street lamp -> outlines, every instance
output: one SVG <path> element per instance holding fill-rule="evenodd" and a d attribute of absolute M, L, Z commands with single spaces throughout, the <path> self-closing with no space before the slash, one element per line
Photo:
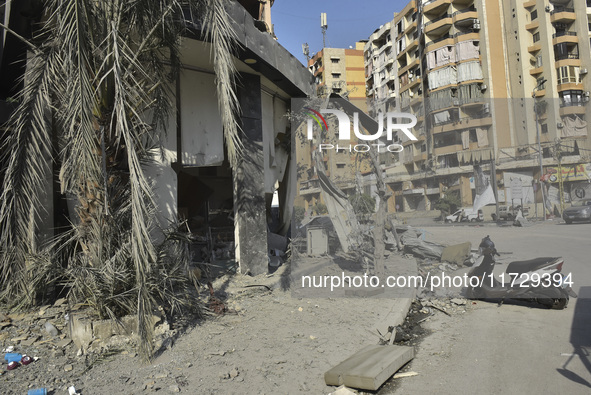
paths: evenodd
<path fill-rule="evenodd" d="M 532 97 L 534 100 L 534 105 L 535 119 L 537 140 L 538 150 L 538 155 L 540 171 L 540 188 L 542 192 L 543 210 L 542 209 L 543 216 L 543 220 L 546 221 L 546 212 L 545 214 L 546 206 L 546 202 L 544 188 L 542 180 L 543 172 L 543 164 L 542 155 L 541 142 L 539 128 L 539 117 L 538 112 L 536 106 L 536 92 L 541 89 L 548 79 L 543 79 L 543 80 L 538 82 L 538 83 L 532 92 Z M 536 212 L 537 210 L 537 202 L 536 204 Z"/>

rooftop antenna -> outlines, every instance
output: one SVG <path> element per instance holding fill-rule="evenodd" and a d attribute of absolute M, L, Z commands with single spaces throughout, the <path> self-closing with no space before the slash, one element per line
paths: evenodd
<path fill-rule="evenodd" d="M 308 64 L 310 60 L 310 56 L 309 47 L 308 43 L 303 43 L 302 45 L 302 49 L 303 53 L 305 56 L 307 60 L 306 66 L 308 66 Z"/>
<path fill-rule="evenodd" d="M 326 13 L 321 13 L 321 26 L 323 37 L 323 48 L 327 47 L 326 46 L 326 33 L 328 25 L 327 24 L 327 17 Z"/>

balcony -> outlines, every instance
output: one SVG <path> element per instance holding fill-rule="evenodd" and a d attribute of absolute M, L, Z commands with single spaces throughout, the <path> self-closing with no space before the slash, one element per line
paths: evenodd
<path fill-rule="evenodd" d="M 528 51 L 530 54 L 534 54 L 540 51 L 541 49 L 541 42 L 539 41 L 528 47 Z"/>
<path fill-rule="evenodd" d="M 557 55 L 556 54 L 555 59 L 556 62 L 564 60 L 579 60 L 580 58 L 578 53 L 572 53 L 561 55 Z"/>
<path fill-rule="evenodd" d="M 543 66 L 539 66 L 541 67 L 537 67 L 529 70 L 530 75 L 535 76 L 543 73 L 544 69 Z"/>
<path fill-rule="evenodd" d="M 568 23 L 572 22 L 576 20 L 576 15 L 575 10 L 571 8 L 561 7 L 555 7 L 553 11 L 552 11 L 550 15 L 551 23 Z"/>
<path fill-rule="evenodd" d="M 430 42 L 426 44 L 426 48 L 428 48 L 430 52 L 431 51 L 435 50 L 441 47 L 449 45 L 455 45 L 453 36 L 447 35 L 446 35 Z"/>
<path fill-rule="evenodd" d="M 536 0 L 530 0 L 523 3 L 524 8 L 530 8 L 535 6 L 536 4 Z"/>
<path fill-rule="evenodd" d="M 404 32 L 404 34 L 408 34 L 412 32 L 417 28 L 418 24 L 418 23 L 416 20 L 414 21 L 408 25 Z"/>
<path fill-rule="evenodd" d="M 557 83 L 559 92 L 567 90 L 578 90 L 582 91 L 584 88 L 584 86 L 581 81 L 577 77 L 573 75 L 569 75 L 569 76 L 561 78 L 558 78 Z"/>
<path fill-rule="evenodd" d="M 577 34 L 576 32 L 568 31 L 563 31 L 555 33 L 552 37 L 553 41 L 553 45 L 556 45 L 562 43 L 571 43 L 578 44 L 578 39 Z"/>
<path fill-rule="evenodd" d="M 407 65 L 399 69 L 398 74 L 398 76 L 401 76 L 406 72 L 415 67 L 420 65 L 420 60 L 417 58 Z"/>
<path fill-rule="evenodd" d="M 415 39 L 409 43 L 406 49 L 406 51 L 410 51 L 415 48 L 418 47 L 419 41 L 418 43 L 418 39 Z"/>
<path fill-rule="evenodd" d="M 530 23 L 525 26 L 526 30 L 530 31 L 539 28 L 539 20 L 537 20 Z"/>
<path fill-rule="evenodd" d="M 463 26 L 461 27 L 472 26 L 474 23 L 474 19 L 478 19 L 478 13 L 475 7 L 472 6 L 466 9 L 462 10 L 456 12 L 452 15 L 454 24 L 457 26 Z"/>
<path fill-rule="evenodd" d="M 453 19 L 451 14 L 445 14 L 441 16 L 430 21 L 425 23 L 424 30 L 426 34 L 433 35 L 440 35 L 449 30 L 453 23 Z"/>
<path fill-rule="evenodd" d="M 451 4 L 451 0 L 430 0 L 432 1 L 428 1 L 423 4 L 423 13 L 426 14 L 439 14 L 447 10 Z"/>
<path fill-rule="evenodd" d="M 565 103 L 562 99 L 561 101 L 559 113 L 561 117 L 569 115 L 585 115 L 587 108 L 586 103 L 580 100 L 576 101 L 572 101 Z"/>
<path fill-rule="evenodd" d="M 413 160 L 414 162 L 418 162 L 423 161 L 427 159 L 427 153 L 426 151 L 424 152 L 419 152 L 414 155 Z"/>
<path fill-rule="evenodd" d="M 434 150 L 434 154 L 437 155 L 442 155 L 454 153 L 463 150 L 463 148 L 462 144 L 452 144 L 452 145 L 440 147 L 435 147 Z"/>

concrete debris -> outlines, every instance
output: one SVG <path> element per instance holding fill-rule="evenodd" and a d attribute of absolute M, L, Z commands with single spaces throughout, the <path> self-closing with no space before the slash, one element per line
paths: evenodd
<path fill-rule="evenodd" d="M 354 388 L 375 391 L 401 367 L 414 358 L 414 348 L 405 346 L 377 345 L 372 345 L 366 347 L 331 369 L 325 373 L 325 381 L 327 385 L 338 386 L 343 385 Z"/>
<path fill-rule="evenodd" d="M 446 262 L 453 263 L 459 265 L 463 265 L 466 260 L 470 257 L 471 251 L 471 243 L 469 242 L 445 247 L 442 252 L 441 259 L 442 262 Z"/>
<path fill-rule="evenodd" d="M 434 313 L 432 310 L 438 311 L 443 313 L 449 316 L 460 314 L 465 314 L 468 303 L 466 299 L 460 298 L 423 298 L 418 301 L 423 307 L 422 311 Z"/>
<path fill-rule="evenodd" d="M 336 391 L 330 393 L 329 395 L 353 395 L 357 394 L 357 392 L 350 389 L 343 385 L 339 387 L 335 390 Z"/>
<path fill-rule="evenodd" d="M 445 247 L 439 244 L 426 241 L 416 237 L 412 234 L 405 233 L 401 238 L 401 240 L 404 245 L 404 252 L 411 254 L 415 256 L 423 259 L 427 258 L 440 260 L 442 254 Z"/>
<path fill-rule="evenodd" d="M 331 219 L 341 245 L 342 249 L 345 253 L 349 252 L 349 249 L 357 244 L 356 240 L 352 239 L 353 231 L 360 228 L 352 206 L 349 202 L 346 195 L 326 176 L 322 170 L 318 170 L 319 183 L 321 187 L 321 193 L 327 207 L 329 215 Z"/>
<path fill-rule="evenodd" d="M 412 372 L 412 371 L 410 372 L 397 373 L 392 377 L 395 379 L 411 377 L 417 376 L 419 374 L 416 372 Z"/>

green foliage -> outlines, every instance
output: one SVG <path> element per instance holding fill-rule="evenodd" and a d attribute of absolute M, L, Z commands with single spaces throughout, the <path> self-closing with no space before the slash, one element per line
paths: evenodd
<path fill-rule="evenodd" d="M 461 205 L 461 201 L 459 195 L 455 193 L 450 193 L 439 199 L 434 205 L 435 209 L 442 211 L 442 213 L 451 213 L 457 210 Z"/>
<path fill-rule="evenodd" d="M 317 215 L 324 215 L 328 214 L 328 210 L 326 205 L 322 203 L 318 203 L 314 206 L 313 210 L 316 214 Z"/>
<path fill-rule="evenodd" d="M 356 194 L 348 196 L 348 199 L 357 215 L 372 214 L 375 212 L 375 208 L 376 202 L 375 198 L 370 196 L 366 194 Z"/>
<path fill-rule="evenodd" d="M 299 206 L 295 206 L 294 209 L 293 217 L 296 227 L 300 226 L 303 220 L 305 215 L 305 211 L 304 207 Z"/>

